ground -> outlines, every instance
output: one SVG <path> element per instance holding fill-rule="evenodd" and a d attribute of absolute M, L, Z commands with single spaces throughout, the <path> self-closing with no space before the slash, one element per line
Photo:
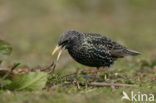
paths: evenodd
<path fill-rule="evenodd" d="M 10 43 L 13 49 L 11 56 L 6 60 L 3 66 L 6 67 L 20 61 L 21 65 L 19 68 L 24 67 L 34 68 L 38 69 L 39 65 L 44 67 L 49 65 L 54 60 L 56 64 L 56 69 L 52 75 L 59 73 L 61 75 L 65 75 L 76 71 L 77 70 L 90 70 L 96 68 L 93 68 L 81 65 L 73 60 L 66 51 L 62 55 L 59 62 L 56 62 L 56 56 L 51 57 L 51 52 L 56 46 L 59 36 L 65 31 L 73 29 L 82 32 L 86 32 L 99 33 L 115 40 L 129 48 L 138 51 L 142 53 L 142 55 L 135 57 L 127 57 L 123 59 L 120 59 L 105 72 L 99 74 L 97 81 L 135 85 L 138 87 L 117 87 L 114 89 L 108 85 L 108 87 L 104 86 L 100 87 L 94 86 L 90 86 L 86 89 L 84 85 L 81 85 L 79 90 L 76 85 L 70 86 L 61 78 L 59 79 L 53 78 L 49 83 L 52 88 L 49 90 L 45 89 L 37 91 L 30 91 L 24 90 L 20 91 L 0 90 L 0 103 L 53 103 L 71 102 L 94 103 L 94 102 L 101 103 L 121 103 L 121 99 L 124 91 L 130 96 L 131 91 L 155 95 L 155 102 L 156 100 L 156 46 L 155 42 L 156 34 L 155 26 L 156 27 L 155 13 L 156 9 L 154 0 L 149 1 L 145 0 L 120 0 L 117 3 L 115 0 L 107 1 L 100 0 L 95 2 L 87 0 L 81 1 L 77 0 L 73 1 L 69 0 L 59 1 L 55 0 L 51 1 L 47 0 L 35 0 L 31 1 L 19 0 L 10 1 L 2 0 L 0 3 L 0 35 L 1 35 L 0 39 L 4 40 Z M 70 77 L 74 83 L 79 80 L 81 84 L 84 84 L 84 79 L 82 74 L 78 74 L 79 78 L 75 77 Z M 130 103 L 133 101 L 122 101 L 126 103 Z"/>

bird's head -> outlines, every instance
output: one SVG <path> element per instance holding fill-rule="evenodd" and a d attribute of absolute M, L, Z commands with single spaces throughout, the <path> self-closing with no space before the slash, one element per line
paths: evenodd
<path fill-rule="evenodd" d="M 57 59 L 58 61 L 60 56 L 61 55 L 63 50 L 66 49 L 67 49 L 72 46 L 73 46 L 74 42 L 75 44 L 76 42 L 79 37 L 79 35 L 80 33 L 74 30 L 70 30 L 70 31 L 65 32 L 61 35 L 57 45 L 55 49 L 53 50 L 52 55 L 54 55 L 58 50 L 59 52 Z"/>

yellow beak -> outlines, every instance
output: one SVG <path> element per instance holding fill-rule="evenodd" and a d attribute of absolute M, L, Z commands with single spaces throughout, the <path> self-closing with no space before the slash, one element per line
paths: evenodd
<path fill-rule="evenodd" d="M 57 47 L 53 50 L 52 55 L 54 55 L 59 49 L 59 53 L 57 57 L 57 61 L 58 61 L 61 55 L 63 50 L 62 50 L 61 46 L 55 46 Z"/>

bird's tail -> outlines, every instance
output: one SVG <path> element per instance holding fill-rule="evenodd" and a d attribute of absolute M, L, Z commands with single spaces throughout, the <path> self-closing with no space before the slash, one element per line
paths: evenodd
<path fill-rule="evenodd" d="M 129 55 L 134 56 L 141 55 L 141 53 L 133 50 L 125 49 L 123 50 L 124 54 L 128 56 Z"/>

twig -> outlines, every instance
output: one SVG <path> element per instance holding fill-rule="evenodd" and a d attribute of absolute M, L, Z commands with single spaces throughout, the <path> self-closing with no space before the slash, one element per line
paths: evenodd
<path fill-rule="evenodd" d="M 56 65 L 54 65 L 56 64 L 52 65 L 52 69 L 47 73 L 50 74 L 53 72 L 54 72 Z"/>
<path fill-rule="evenodd" d="M 115 86 L 120 87 L 137 87 L 137 85 L 123 84 L 116 84 L 112 83 L 98 82 L 93 82 L 88 85 L 95 86 L 112 86 L 110 87 L 114 86 L 115 88 Z"/>
<path fill-rule="evenodd" d="M 76 72 L 72 73 L 62 76 L 64 77 L 73 76 L 71 75 L 76 75 L 78 73 Z"/>
<path fill-rule="evenodd" d="M 106 70 L 104 69 L 98 69 L 94 70 L 86 70 L 80 71 L 85 74 L 93 73 L 102 72 Z"/>
<path fill-rule="evenodd" d="M 68 76 L 77 75 L 79 70 L 75 70 L 77 71 L 63 76 L 64 77 L 66 77 L 67 79 Z"/>
<path fill-rule="evenodd" d="M 15 63 L 11 68 L 2 78 L 2 79 L 6 79 L 9 75 L 10 74 L 11 74 L 16 67 L 20 65 L 20 63 Z"/>
<path fill-rule="evenodd" d="M 29 71 L 29 69 L 27 68 L 18 72 L 18 73 L 22 74 L 20 73 L 28 73 Z"/>
<path fill-rule="evenodd" d="M 54 62 L 52 62 L 48 67 L 44 68 L 40 68 L 40 71 L 44 71 L 54 66 Z"/>
<path fill-rule="evenodd" d="M 100 72 L 105 71 L 104 69 L 101 69 L 97 70 L 84 70 L 80 71 L 80 73 L 88 74 Z M 79 72 L 78 71 L 74 72 L 63 76 L 64 77 L 73 76 L 71 75 L 75 75 Z"/>
<path fill-rule="evenodd" d="M 79 88 L 80 90 L 80 85 L 78 80 L 76 82 L 78 90 Z"/>

